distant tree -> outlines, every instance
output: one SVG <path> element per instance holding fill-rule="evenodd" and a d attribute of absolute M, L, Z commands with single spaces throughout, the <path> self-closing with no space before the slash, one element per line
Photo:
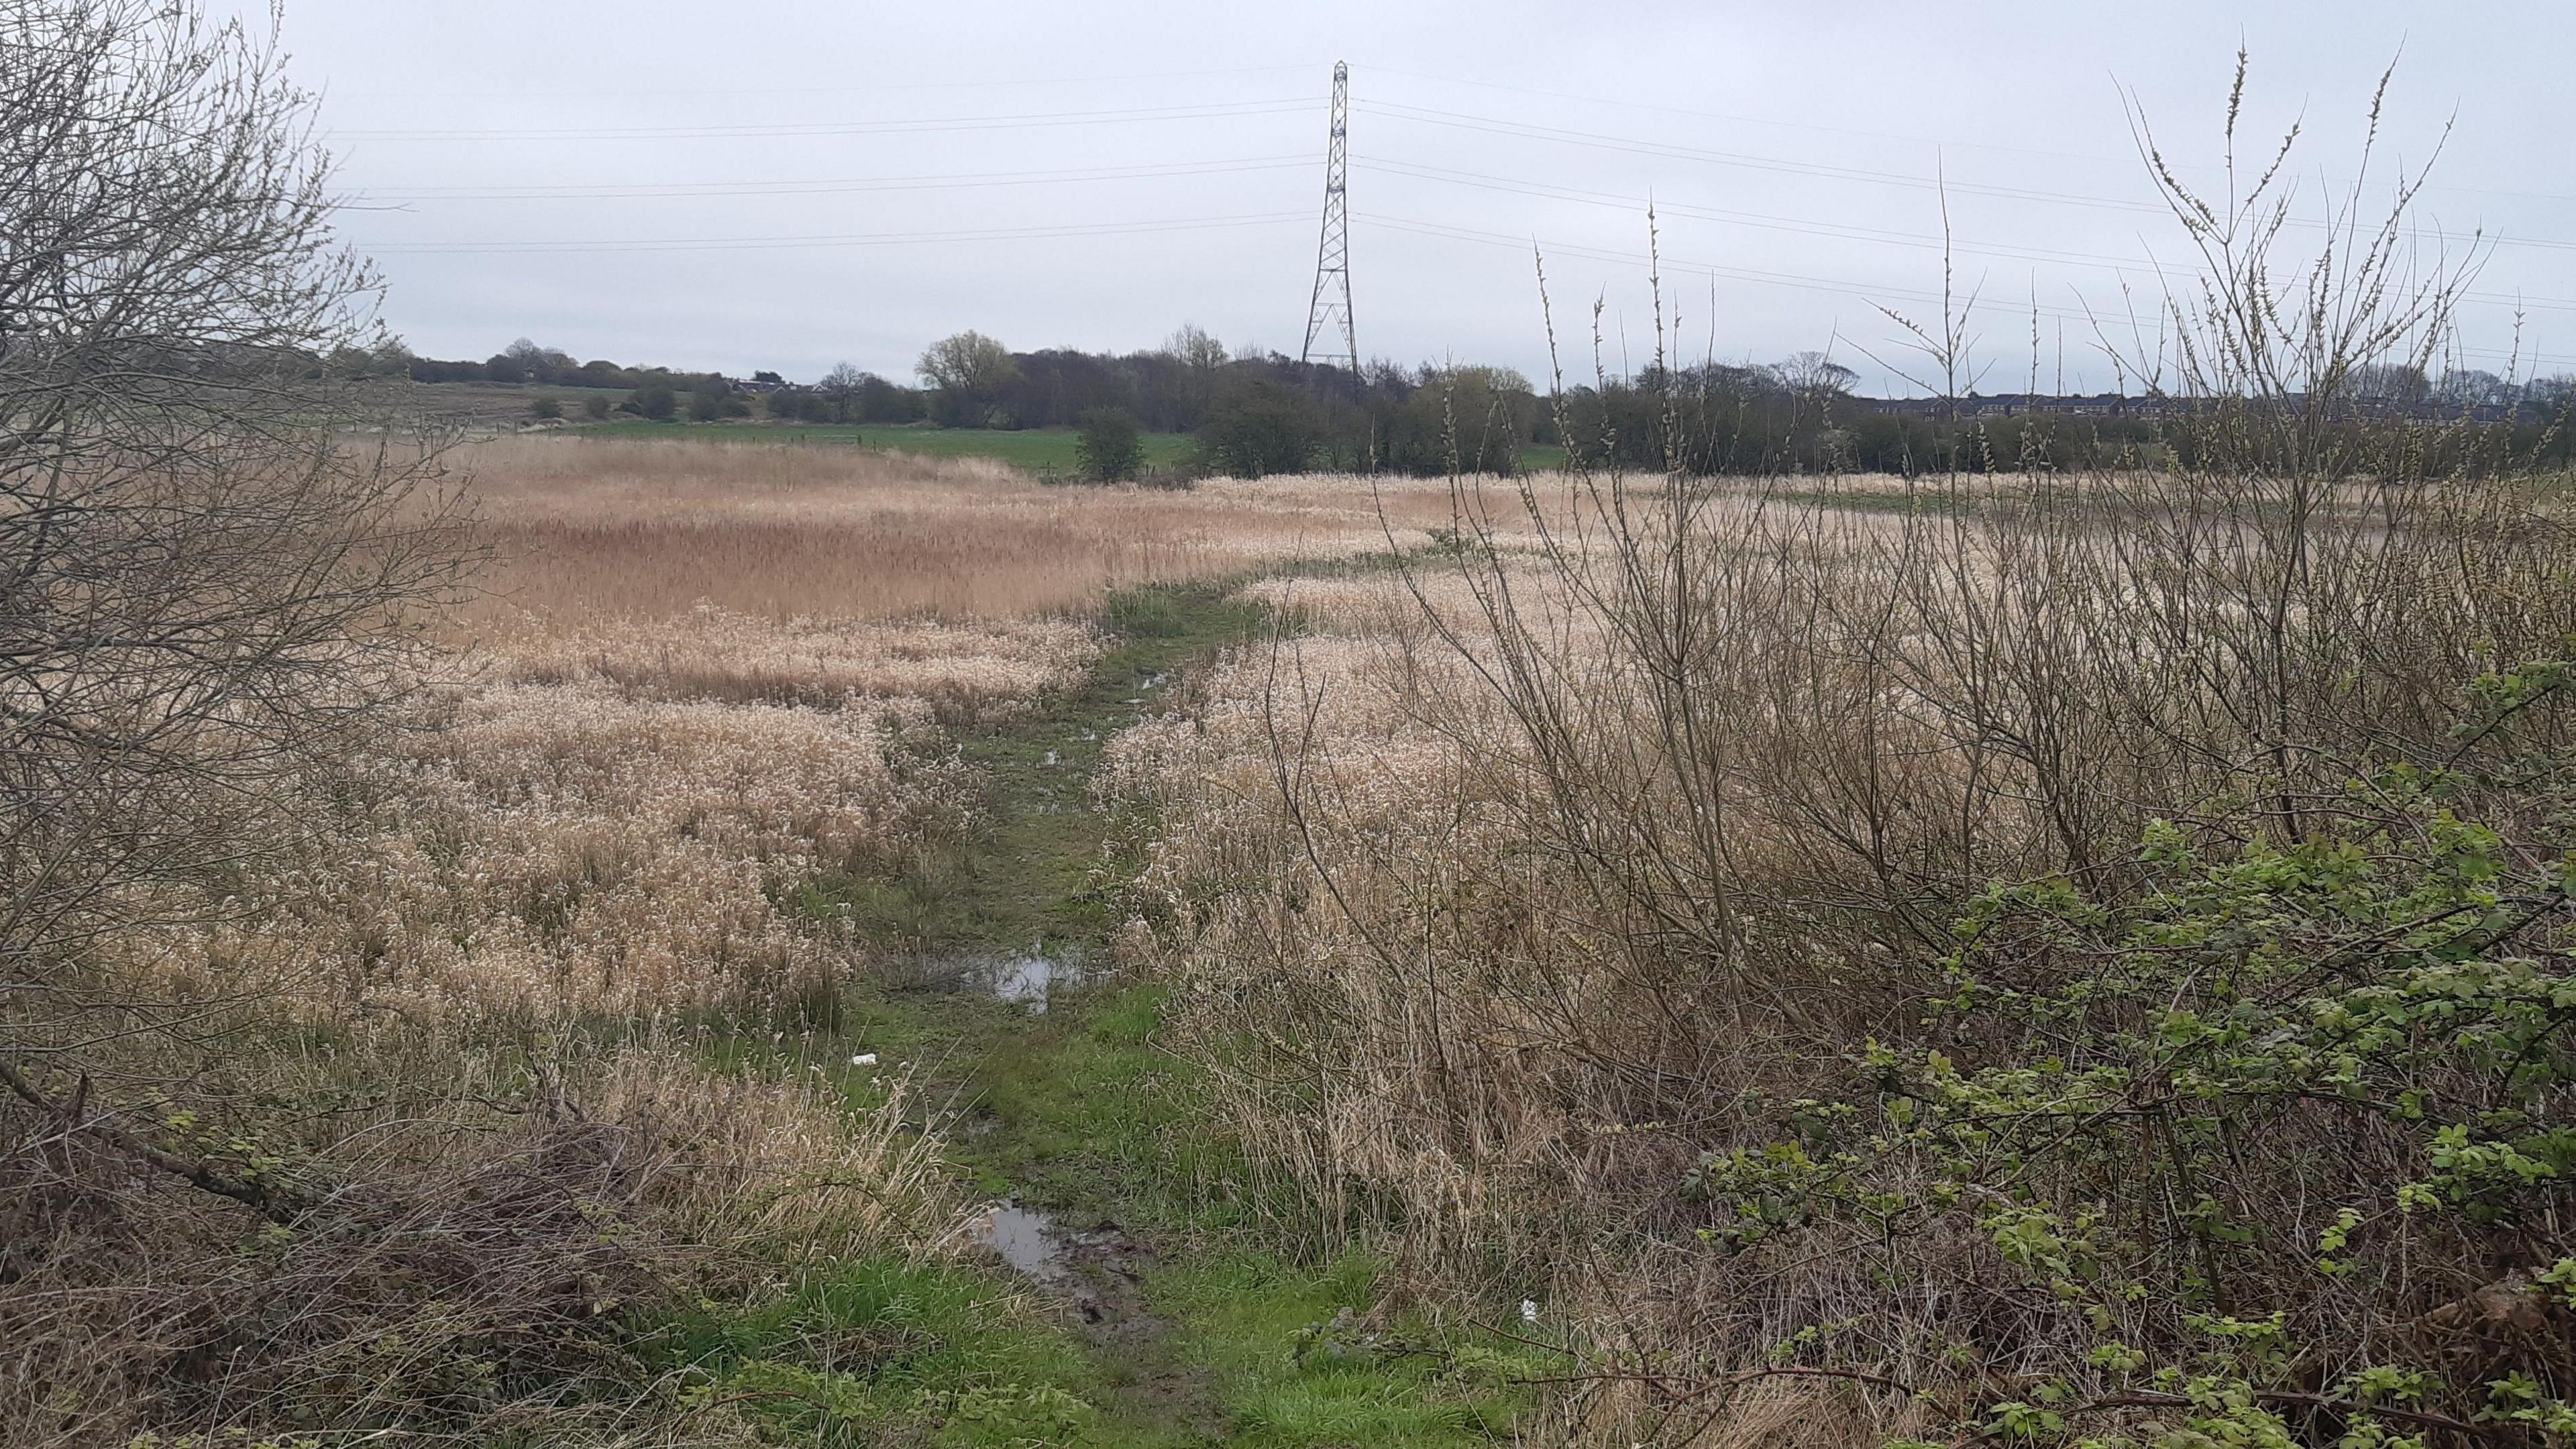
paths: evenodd
<path fill-rule="evenodd" d="M 677 410 L 677 398 L 673 389 L 666 384 L 652 384 L 637 390 L 626 402 L 625 408 L 652 421 L 669 421 Z"/>
<path fill-rule="evenodd" d="M 532 402 L 530 410 L 533 417 L 539 420 L 556 420 L 564 416 L 560 400 L 551 395 L 541 395 Z"/>
<path fill-rule="evenodd" d="M 851 422 L 863 387 L 869 376 L 846 361 L 840 361 L 826 373 L 817 389 L 827 411 L 828 421 L 845 424 Z"/>
<path fill-rule="evenodd" d="M 785 380 L 781 374 L 772 370 L 757 370 L 753 376 L 753 381 L 779 387 L 785 386 Z"/>
<path fill-rule="evenodd" d="M 944 391 L 991 392 L 1017 371 L 1008 349 L 996 340 L 970 329 L 936 342 L 922 354 L 917 364 L 920 374 L 931 387 Z"/>
<path fill-rule="evenodd" d="M 903 387 L 873 373 L 860 373 L 851 421 L 874 423 L 909 423 L 924 418 L 926 410 L 923 396 L 919 391 Z"/>
<path fill-rule="evenodd" d="M 590 419 L 596 421 L 607 419 L 611 415 L 612 405 L 607 397 L 595 394 L 584 400 L 584 413 Z"/>
<path fill-rule="evenodd" d="M 1823 400 L 1847 394 L 1859 375 L 1853 369 L 1833 361 L 1824 352 L 1802 351 L 1765 370 L 1781 387 L 1810 400 Z"/>
<path fill-rule="evenodd" d="M 1230 359 L 1226 348 L 1218 339 L 1193 323 L 1184 323 L 1165 340 L 1162 351 L 1192 370 L 1203 373 L 1211 373 L 1225 365 Z"/>
<path fill-rule="evenodd" d="M 514 340 L 501 354 L 526 380 L 541 383 L 557 383 L 578 370 L 573 358 L 560 350 L 541 346 L 522 336 Z"/>
<path fill-rule="evenodd" d="M 916 369 L 935 394 L 932 412 L 939 422 L 951 426 L 975 426 L 990 423 L 1002 391 L 1017 375 L 1018 369 L 1007 347 L 994 339 L 969 329 L 936 342 L 921 355 Z"/>
<path fill-rule="evenodd" d="M 1222 386 L 1222 376 L 1232 359 L 1223 343 L 1194 323 L 1185 323 L 1167 337 L 1158 352 L 1140 357 L 1135 362 L 1158 362 L 1163 365 L 1144 372 L 1142 406 L 1147 415 L 1157 417 L 1161 426 L 1195 427 L 1203 423 Z"/>
<path fill-rule="evenodd" d="M 2522 390 L 2495 372 L 2478 369 L 2453 369 L 2446 371 L 2433 391 L 2433 400 L 2450 406 L 2474 406 L 2512 402 Z"/>
<path fill-rule="evenodd" d="M 1124 412 L 1097 408 L 1083 415 L 1076 441 L 1076 454 L 1081 475 L 1094 482 L 1108 483 L 1135 478 L 1145 464 L 1145 450 L 1142 432 L 1134 418 Z"/>
<path fill-rule="evenodd" d="M 691 418 L 701 422 L 711 422 L 736 417 L 748 416 L 750 408 L 746 398 L 711 380 L 692 389 L 689 406 Z"/>
<path fill-rule="evenodd" d="M 2351 397 L 2371 401 L 2410 403 L 2422 402 L 2429 395 L 2431 385 L 2421 367 L 2402 363 L 2360 365 L 2351 370 L 2346 381 L 2346 391 Z"/>
<path fill-rule="evenodd" d="M 1220 401 L 1201 433 L 1200 446 L 1212 468 L 1235 477 L 1258 478 L 1272 474 L 1302 472 L 1308 467 L 1321 437 L 1322 423 L 1312 400 L 1272 384 L 1255 382 Z"/>
<path fill-rule="evenodd" d="M 1380 465 L 1418 473 L 1435 473 L 1455 469 L 1473 473 L 1511 473 L 1517 470 L 1519 449 L 1535 433 L 1541 409 L 1526 378 L 1513 368 L 1460 364 L 1442 368 L 1424 367 L 1403 409 L 1405 427 L 1387 429 Z"/>

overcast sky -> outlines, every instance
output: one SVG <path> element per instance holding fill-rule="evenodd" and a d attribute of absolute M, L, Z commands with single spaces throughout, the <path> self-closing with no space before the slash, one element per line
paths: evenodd
<path fill-rule="evenodd" d="M 2352 177 L 2371 86 L 2397 58 L 2380 165 L 2423 161 L 2451 127 L 2421 223 L 2492 240 L 2464 322 L 2471 365 L 2502 369 L 2522 303 L 2521 350 L 2543 372 L 2576 370 L 2575 4 L 2529 0 L 2451 8 L 2370 0 L 1697 3 L 1000 4 L 665 3 L 661 0 L 285 0 L 292 74 L 325 94 L 322 121 L 361 209 L 346 224 L 388 278 L 387 321 L 420 353 L 481 358 L 521 335 L 584 357 L 814 378 L 839 359 L 905 379 L 927 341 L 972 326 L 1018 348 L 1141 349 L 1191 320 L 1235 346 L 1299 351 L 1314 271 L 1331 64 L 1351 65 L 1352 263 L 1360 351 L 1400 361 L 1500 360 L 1544 381 L 1548 355 L 1530 244 L 1544 252 L 1568 372 L 1590 370 L 1591 305 L 1601 299 L 1611 368 L 1651 355 L 1644 198 L 1658 201 L 1667 288 L 1693 356 L 1764 360 L 1828 346 L 1878 388 L 1903 355 L 1875 304 L 1937 312 L 1943 175 L 1962 291 L 1980 288 L 1985 391 L 2016 389 L 2030 377 L 2035 297 L 2041 387 L 2110 385 L 2086 316 L 2123 313 L 2187 255 L 2178 227 L 2158 212 L 2121 106 L 2125 86 L 2192 181 L 2215 181 L 2226 87 L 2240 39 L 2254 55 L 2247 130 L 2268 137 L 2301 116 L 2304 215 Z"/>

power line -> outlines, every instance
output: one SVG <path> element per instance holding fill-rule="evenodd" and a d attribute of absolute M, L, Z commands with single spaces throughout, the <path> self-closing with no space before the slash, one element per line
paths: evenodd
<path fill-rule="evenodd" d="M 1841 294 L 1876 305 L 1890 299 L 1941 306 L 1945 300 L 1941 293 L 1922 289 L 1861 283 L 1850 280 L 1748 268 L 1532 238 L 1452 225 L 1362 212 L 1355 215 L 1361 223 L 1391 230 L 1507 248 L 1525 255 L 1568 256 L 1641 267 L 1658 266 L 1662 271 Z M 1946 299 L 1965 310 L 2002 313 L 2023 319 L 2031 316 L 2094 325 L 2124 325 L 2128 320 L 2055 304 L 2009 301 L 1974 294 Z M 2531 362 L 2576 364 L 2576 356 L 2527 352 L 2520 355 Z M 2461 349 L 2466 354 L 2501 358 L 2515 355 L 2502 349 Z"/>
<path fill-rule="evenodd" d="M 658 101 L 674 96 L 869 94 L 900 91 L 1031 88 L 1306 71 L 1304 63 L 1114 74 L 1084 74 L 1044 77 L 938 82 L 878 82 L 852 86 L 678 88 L 656 87 L 634 89 L 483 91 L 478 92 L 374 91 L 335 93 L 361 99 L 451 100 L 651 98 Z"/>
<path fill-rule="evenodd" d="M 964 189 L 1024 185 L 1189 177 L 1304 168 L 1312 159 L 1304 155 L 1275 155 L 1139 166 L 826 179 L 785 182 L 724 182 L 434 188 L 357 192 L 352 199 L 365 202 L 567 200 L 846 194 L 880 191 Z M 1796 234 L 1825 236 L 1920 249 L 1949 248 L 1961 254 L 2154 273 L 2163 269 L 2155 260 L 2010 243 L 1946 238 L 1937 235 L 1716 208 L 1591 190 L 1363 155 L 1350 159 L 1363 170 L 1478 189 L 1638 211 L 1652 205 L 1662 214 Z M 2576 300 L 2469 291 L 2465 299 L 2497 307 L 2576 310 Z"/>
<path fill-rule="evenodd" d="M 352 131 L 333 134 L 355 138 L 508 141 L 601 139 L 640 140 L 888 134 L 1203 120 L 1302 112 L 1310 102 L 1283 98 L 1194 105 L 875 122 L 764 124 L 736 126 L 454 131 Z M 2160 215 L 2171 211 L 2163 203 L 1988 184 L 1688 146 L 1384 102 L 1363 102 L 1361 109 L 1393 119 L 1606 150 L 1870 184 Z M 897 187 L 901 177 L 843 183 L 776 184 L 774 192 L 753 184 L 709 183 L 692 186 L 633 185 L 616 188 L 454 188 L 448 199 L 502 199 L 514 195 L 579 195 L 793 194 L 800 189 Z M 2420 235 L 2469 245 L 2510 245 L 2576 250 L 2576 242 L 2536 237 L 2501 237 L 2428 229 Z M 1034 175 L 1039 173 L 996 173 L 996 178 Z M 1091 168 L 1096 174 L 1133 168 Z M 2325 223 L 2294 220 L 2294 225 L 2321 226 Z"/>
<path fill-rule="evenodd" d="M 1388 67 L 1372 67 L 1371 74 L 1383 73 L 1459 86 L 1703 119 L 1807 131 L 1871 140 L 1934 145 L 1949 149 L 1983 150 L 2100 164 L 2109 158 L 2028 148 L 1929 138 L 1917 133 L 1912 135 L 1664 105 L 1659 103 L 1597 96 L 1484 81 Z"/>
<path fill-rule="evenodd" d="M 360 191 L 352 199 L 368 201 L 418 201 L 573 200 L 819 194 L 889 190 L 934 189 L 1209 175 L 1312 166 L 1312 156 L 1297 154 L 1172 163 L 1165 165 L 826 179 L 787 182 L 607 183 L 590 185 L 424 188 L 402 191 Z"/>
<path fill-rule="evenodd" d="M 1191 177 L 1303 168 L 1312 162 L 1306 155 L 1276 155 L 1140 166 L 827 179 L 789 182 L 607 183 L 593 185 L 432 188 L 354 193 L 353 200 L 366 202 L 642 199 L 862 193 Z M 1651 204 L 1660 214 L 1797 234 L 1823 236 L 1920 249 L 1948 248 L 1960 254 L 2153 273 L 2163 269 L 2155 260 L 1990 241 L 1947 239 L 1937 235 L 1716 208 L 1577 188 L 1363 155 L 1350 158 L 1360 168 L 1406 178 L 1640 212 Z M 2523 309 L 2576 310 L 2576 299 L 2468 291 L 2463 298 L 2485 305 Z"/>
<path fill-rule="evenodd" d="M 1524 124 L 1510 120 L 1370 101 L 1360 109 L 1386 118 L 1590 148 L 1919 190 L 2088 207 L 2162 216 L 2172 212 L 2161 203 L 1969 182 L 1685 146 L 1612 135 Z M 2459 233 L 2427 228 L 2416 234 L 2439 240 L 2481 246 L 2504 245 L 2576 250 L 2576 241 Z M 2326 227 L 2326 223 L 2293 218 L 2291 224 L 2309 228 Z"/>
<path fill-rule="evenodd" d="M 1398 231 L 1509 248 L 1524 255 L 1569 256 L 1643 267 L 1659 265 L 1666 271 L 1831 292 L 1873 301 L 1882 297 L 1939 304 L 1942 294 L 1904 287 L 1880 287 L 1849 280 L 1770 271 L 1554 241 L 1435 222 L 1364 212 L 1357 216 L 1362 223 Z M 2036 309 L 2043 315 L 2063 320 L 2092 320 L 2089 313 L 2045 303 Z M 1993 310 L 2006 305 L 1977 297 L 1973 304 L 1980 310 Z M 2012 304 L 2007 310 L 2026 316 L 2033 309 Z"/>
<path fill-rule="evenodd" d="M 697 238 L 595 241 L 441 242 L 358 244 L 370 251 L 401 254 L 483 254 L 494 255 L 746 250 L 1032 239 L 1055 239 L 1269 225 L 1308 220 L 1312 213 L 1301 211 L 1126 223 L 1062 224 L 1035 227 L 777 237 Z"/>
<path fill-rule="evenodd" d="M 1651 198 L 1597 192 L 1362 156 L 1357 163 L 1367 170 L 1475 188 L 1622 209 L 1642 214 L 1650 206 L 1658 214 L 1780 231 L 2007 259 L 2161 274 L 2165 267 L 2149 258 L 2123 257 L 2005 243 L 1967 241 L 1930 234 L 1826 223 L 1806 219 L 1715 209 Z M 2463 298 L 2494 306 L 2576 310 L 2576 300 L 2466 291 Z"/>
<path fill-rule="evenodd" d="M 2135 165 L 2140 159 L 2134 155 L 2116 157 L 2092 153 L 2079 153 L 1895 133 L 1665 105 L 1658 103 L 1527 87 L 1386 67 L 1372 67 L 1372 74 L 1389 74 L 1453 85 L 1703 119 L 1807 131 L 1879 141 L 1933 145 L 1944 150 L 1974 150 L 2078 162 L 2089 165 Z M 2435 182 L 2425 189 L 2558 202 L 2576 201 L 2576 195 L 2533 192 L 2500 188 L 2465 186 Z M 2189 169 L 2212 172 L 2218 168 L 2203 166 Z"/>
<path fill-rule="evenodd" d="M 906 121 L 727 125 L 723 126 L 457 130 L 356 130 L 325 133 L 333 139 L 419 140 L 498 142 L 596 140 L 736 139 L 741 138 L 911 133 L 1217 119 L 1307 111 L 1314 103 L 1313 98 L 1277 98 L 1180 106 L 1015 114 Z"/>
<path fill-rule="evenodd" d="M 1386 118 L 1580 146 L 1756 169 L 1926 190 L 1946 189 L 1952 192 L 2076 204 L 2162 215 L 2167 208 L 2151 202 L 2072 194 L 1958 181 L 1942 182 L 1936 178 L 1681 145 L 1608 134 L 1534 125 L 1513 120 L 1382 102 L 1366 102 L 1361 109 Z"/>

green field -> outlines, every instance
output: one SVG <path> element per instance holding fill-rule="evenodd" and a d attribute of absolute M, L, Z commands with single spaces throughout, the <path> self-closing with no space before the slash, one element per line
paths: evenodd
<path fill-rule="evenodd" d="M 1022 430 L 948 429 L 909 425 L 831 425 L 746 422 L 715 423 L 653 422 L 623 419 L 578 427 L 583 435 L 622 438 L 688 438 L 713 441 L 801 445 L 857 446 L 943 457 L 988 457 L 1031 471 L 1071 473 L 1077 466 L 1074 429 L 1030 429 Z M 1184 434 L 1146 433 L 1144 439 L 1148 467 L 1175 467 L 1187 459 L 1194 441 Z"/>

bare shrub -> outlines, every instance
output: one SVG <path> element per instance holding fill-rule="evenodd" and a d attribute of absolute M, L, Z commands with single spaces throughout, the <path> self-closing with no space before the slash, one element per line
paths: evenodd
<path fill-rule="evenodd" d="M 330 392 L 307 378 L 335 349 L 366 334 L 367 273 L 332 243 L 325 160 L 306 141 L 309 101 L 282 80 L 276 55 L 238 27 L 209 25 L 184 7 L 27 0 L 0 8 L 7 123 L 0 132 L 0 216 L 11 239 L 0 259 L 0 676 L 0 1076 L 25 1107 L 133 1142 L 112 1125 L 136 1084 L 142 1036 L 157 1034 L 161 1052 L 222 1022 L 204 1001 L 155 999 L 110 976 L 99 943 L 122 928 L 254 912 L 274 895 L 273 881 L 326 833 L 344 793 L 330 776 L 409 685 L 420 610 L 449 586 L 462 557 L 445 502 L 420 494 L 426 465 L 337 445 Z M 258 1184 L 198 1175 L 201 1186 L 256 1200 Z M 118 1092 L 92 1092 L 104 1056 L 120 1059 Z"/>
<path fill-rule="evenodd" d="M 2055 1439 L 2131 1424 L 2286 1444 L 2291 1424 L 2480 1438 L 2482 1414 L 2545 1429 L 2573 1384 L 2558 1303 L 2569 1135 L 2563 948 L 2564 641 L 2576 633 L 2568 521 L 2469 424 L 2373 412 L 2346 382 L 2445 347 L 2458 266 L 2408 276 L 2403 215 L 2339 215 L 2322 256 L 2294 266 L 2278 167 L 2231 189 L 2234 213 L 2183 193 L 2150 146 L 2211 274 L 2169 317 L 2173 458 L 2158 471 L 2001 470 L 1908 483 L 1589 475 L 1503 494 L 1462 482 L 1453 561 L 1399 581 L 1410 618 L 1324 617 L 1353 636 L 1284 641 L 1215 681 L 1205 737 L 1140 734 L 1118 781 L 1159 805 L 1167 831 L 1136 904 L 1179 989 L 1179 1029 L 1253 1147 L 1347 1227 L 1391 1241 L 1419 1284 L 1558 1298 L 1589 1346 L 1573 1374 L 1622 1404 L 1595 1431 L 1727 1443 L 1777 1375 L 1799 1373 L 1883 1403 L 1807 1429 L 1874 1443 L 1912 1398 L 1932 1430 Z M 1958 326 L 1919 333 L 1949 376 Z"/>

